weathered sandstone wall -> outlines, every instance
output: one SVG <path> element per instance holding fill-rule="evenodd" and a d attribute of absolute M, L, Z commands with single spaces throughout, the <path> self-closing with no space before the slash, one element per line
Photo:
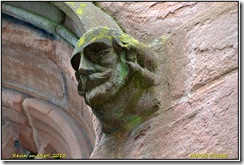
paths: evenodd
<path fill-rule="evenodd" d="M 2 147 L 3 153 L 3 158 L 15 158 L 12 154 L 26 153 L 14 146 L 15 141 L 19 141 L 20 147 L 24 148 L 33 153 L 65 153 L 67 158 L 79 158 L 84 157 L 88 158 L 93 148 L 95 139 L 95 135 L 93 131 L 92 114 L 84 103 L 82 98 L 77 93 L 76 81 L 74 77 L 74 72 L 69 62 L 69 58 L 72 53 L 73 48 L 63 41 L 26 23 L 19 22 L 9 17 L 4 17 L 2 21 L 2 91 L 2 123 L 3 133 L 2 131 L 3 143 Z M 16 130 L 8 133 L 8 129 Z"/>
<path fill-rule="evenodd" d="M 162 84 L 158 87 L 159 97 L 162 102 L 161 108 L 153 118 L 139 128 L 120 146 L 107 145 L 112 148 L 109 152 L 107 148 L 101 148 L 94 154 L 94 158 L 114 157 L 123 158 L 155 158 L 164 159 L 195 158 L 193 154 L 208 154 L 207 158 L 211 158 L 212 154 L 228 154 L 229 160 L 238 158 L 238 2 L 127 2 L 99 2 L 97 5 L 112 15 L 126 32 L 139 40 L 152 45 L 152 48 L 157 52 L 160 65 L 158 72 L 162 78 Z"/>
<path fill-rule="evenodd" d="M 34 2 L 40 5 L 28 3 L 20 5 L 8 1 L 3 9 L 6 14 L 12 14 L 14 18 L 4 15 L 2 19 L 2 149 L 2 158 L 11 159 L 14 153 L 24 153 L 28 151 L 35 153 L 66 153 L 67 158 L 76 159 L 85 158 L 106 159 L 189 159 L 201 158 L 195 154 L 205 154 L 203 158 L 219 158 L 217 154 L 227 155 L 229 159 L 238 159 L 238 153 L 238 61 L 238 2 L 96 2 L 97 6 L 112 16 L 126 33 L 147 44 L 156 52 L 159 65 L 157 73 L 161 78 L 161 84 L 155 88 L 162 107 L 146 122 L 136 129 L 127 137 L 116 137 L 105 140 L 104 144 L 99 146 L 100 131 L 100 125 L 88 106 L 84 103 L 84 99 L 77 94 L 77 83 L 70 62 L 75 43 L 80 35 L 91 28 L 97 26 L 106 25 L 112 28 L 119 29 L 114 20 L 90 3 Z M 19 7 L 50 19 L 55 12 L 62 20 L 56 21 L 54 32 L 48 31 L 50 27 L 36 19 L 31 19 L 28 14 L 20 16 L 14 13 Z M 74 35 L 73 39 L 64 31 L 57 31 L 60 27 L 69 29 Z M 13 11 L 8 5 L 17 7 Z M 47 10 L 50 6 L 52 10 Z"/>

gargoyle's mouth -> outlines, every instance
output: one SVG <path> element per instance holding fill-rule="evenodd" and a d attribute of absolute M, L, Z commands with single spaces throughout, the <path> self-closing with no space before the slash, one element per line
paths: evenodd
<path fill-rule="evenodd" d="M 81 96 L 85 96 L 85 93 L 90 91 L 94 88 L 104 83 L 108 80 L 111 75 L 112 71 L 110 68 L 109 70 L 102 72 L 98 72 L 87 75 L 80 75 L 80 77 L 78 87 L 78 91 Z"/>

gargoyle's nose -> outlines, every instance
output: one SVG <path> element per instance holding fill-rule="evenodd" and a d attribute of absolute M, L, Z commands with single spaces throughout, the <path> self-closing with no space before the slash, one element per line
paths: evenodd
<path fill-rule="evenodd" d="M 93 64 L 83 56 L 81 56 L 80 63 L 78 71 L 80 74 L 87 76 L 97 71 L 96 70 L 94 67 L 94 64 Z"/>

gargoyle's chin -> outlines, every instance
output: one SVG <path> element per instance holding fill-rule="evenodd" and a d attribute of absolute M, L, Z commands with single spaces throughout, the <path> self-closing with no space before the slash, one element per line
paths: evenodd
<path fill-rule="evenodd" d="M 85 94 L 85 98 L 87 102 L 91 107 L 97 108 L 99 107 L 95 107 L 99 105 L 100 106 L 109 101 L 109 97 L 110 98 L 115 95 L 118 91 L 118 90 L 114 84 L 108 81 L 105 83 L 95 87 L 89 91 L 88 90 Z"/>

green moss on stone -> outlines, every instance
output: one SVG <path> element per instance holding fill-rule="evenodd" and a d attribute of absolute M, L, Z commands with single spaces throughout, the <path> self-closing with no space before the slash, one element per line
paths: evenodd
<path fill-rule="evenodd" d="M 87 4 L 85 3 L 81 3 L 80 6 L 81 7 L 83 8 L 87 6 Z"/>
<path fill-rule="evenodd" d="M 119 83 L 123 82 L 124 79 L 128 76 L 129 70 L 125 62 L 126 58 L 126 54 L 124 53 L 120 56 L 121 60 L 120 58 L 121 61 L 118 66 L 119 74 L 120 72 L 119 79 Z"/>
<path fill-rule="evenodd" d="M 102 26 L 96 27 L 88 31 L 81 37 L 77 43 L 76 48 L 77 51 L 74 52 L 78 52 L 78 50 L 82 50 L 85 46 L 91 43 L 98 42 L 104 42 L 108 44 L 112 44 L 112 40 L 116 38 L 123 44 L 124 44 L 123 47 L 136 47 L 140 45 L 141 47 L 142 43 L 141 45 L 137 40 L 126 34 L 121 31 L 110 29 L 109 27 L 105 26 L 101 27 Z"/>
<path fill-rule="evenodd" d="M 83 14 L 83 10 L 80 8 L 78 8 L 76 12 L 78 15 L 82 15 Z"/>
<path fill-rule="evenodd" d="M 142 120 L 141 117 L 140 117 L 136 115 L 132 116 L 131 115 L 129 121 L 128 119 L 129 122 L 125 125 L 125 129 L 129 131 L 131 130 L 140 124 L 141 124 Z"/>
<path fill-rule="evenodd" d="M 102 39 L 106 39 L 104 38 L 111 40 L 112 40 L 112 37 L 109 35 L 108 34 L 110 29 L 109 28 L 105 26 L 101 31 L 98 32 L 100 33 L 97 33 L 93 34 L 95 29 L 96 29 L 96 27 L 93 31 L 93 29 L 89 31 L 82 37 L 80 39 L 77 44 L 78 47 L 82 46 L 85 42 L 85 41 L 88 42 L 92 42 Z"/>
<path fill-rule="evenodd" d="M 122 33 L 120 37 L 121 41 L 127 43 L 133 44 L 134 45 L 138 45 L 139 44 L 138 40 L 135 39 L 128 35 L 124 33 Z"/>

